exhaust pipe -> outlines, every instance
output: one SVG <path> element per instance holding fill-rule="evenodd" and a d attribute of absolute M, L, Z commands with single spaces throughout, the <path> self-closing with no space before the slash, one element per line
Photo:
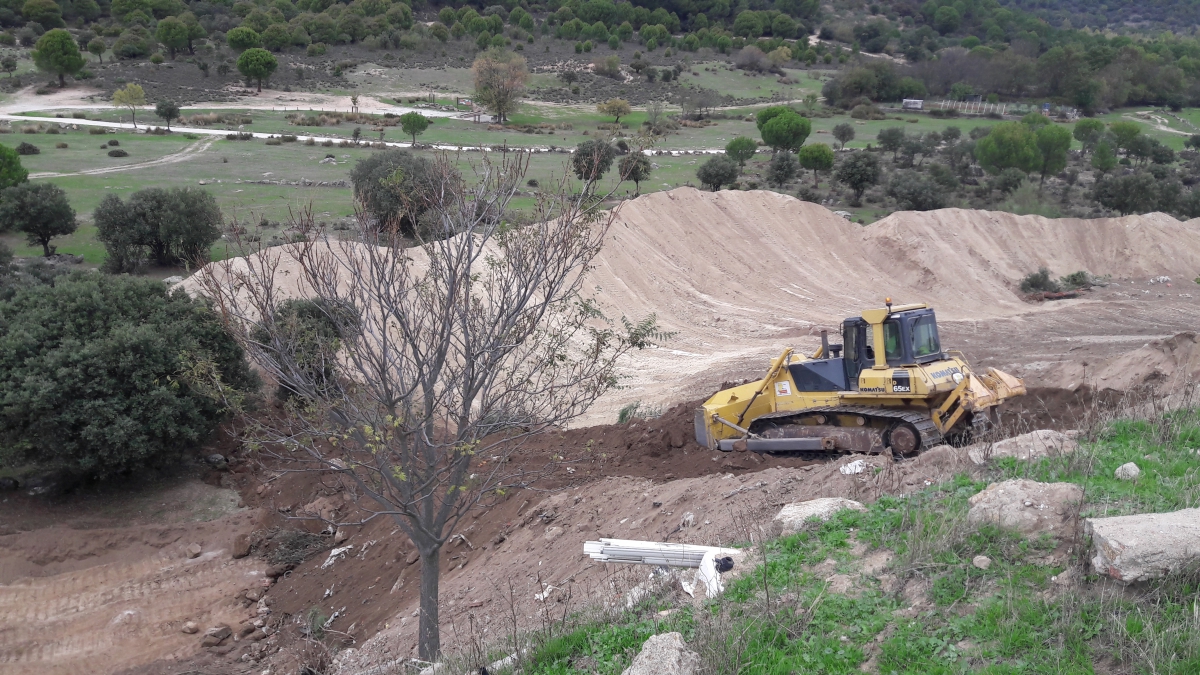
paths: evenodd
<path fill-rule="evenodd" d="M 830 348 L 827 330 L 821 330 L 822 359 L 827 359 L 831 358 L 830 352 Z"/>

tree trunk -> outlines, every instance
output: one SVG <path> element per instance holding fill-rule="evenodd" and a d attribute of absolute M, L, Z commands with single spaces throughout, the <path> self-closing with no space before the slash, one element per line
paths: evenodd
<path fill-rule="evenodd" d="M 41 244 L 43 245 L 44 253 L 44 257 L 51 257 L 51 252 L 49 244 L 49 238 L 41 240 Z"/>
<path fill-rule="evenodd" d="M 440 653 L 439 615 L 440 545 L 421 552 L 420 608 L 419 625 L 419 657 L 423 660 L 431 662 L 435 661 Z"/>
<path fill-rule="evenodd" d="M 258 86 L 257 91 L 260 92 L 261 92 L 262 85 L 262 81 L 260 78 L 258 81 Z"/>
<path fill-rule="evenodd" d="M 137 128 L 136 121 L 136 111 L 134 106 L 130 106 L 131 110 L 131 120 L 133 125 L 135 129 Z"/>
<path fill-rule="evenodd" d="M 65 86 L 65 77 L 63 73 L 59 73 L 58 78 L 59 76 L 60 88 L 64 88 Z"/>
<path fill-rule="evenodd" d="M 815 188 L 819 187 L 818 176 L 818 172 L 815 168 L 814 171 L 814 188 Z"/>

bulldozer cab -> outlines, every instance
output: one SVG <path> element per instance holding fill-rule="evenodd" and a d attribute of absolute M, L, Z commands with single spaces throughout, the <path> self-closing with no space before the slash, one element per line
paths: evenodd
<path fill-rule="evenodd" d="M 847 318 L 843 324 L 844 365 L 847 382 L 852 390 L 857 390 L 859 375 L 863 369 L 875 368 L 879 369 L 923 364 L 946 358 L 941 350 L 934 311 L 923 306 L 913 309 L 900 309 L 896 311 L 876 310 L 865 312 L 863 318 Z"/>

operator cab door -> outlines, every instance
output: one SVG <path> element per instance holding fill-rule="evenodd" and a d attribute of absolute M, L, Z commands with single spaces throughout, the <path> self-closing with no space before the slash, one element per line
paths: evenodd
<path fill-rule="evenodd" d="M 872 327 L 862 318 L 845 319 L 843 326 L 843 337 L 845 352 L 845 368 L 850 390 L 857 390 L 860 371 L 875 366 L 874 339 Z M 886 362 L 889 366 L 898 367 L 912 361 L 908 351 L 905 347 L 903 324 L 899 316 L 886 319 L 883 323 Z"/>
<path fill-rule="evenodd" d="M 865 352 L 869 347 L 865 345 L 867 341 L 866 329 L 868 325 L 866 321 L 858 318 L 844 320 L 843 328 L 844 360 L 847 381 L 850 390 L 854 391 L 858 390 L 859 374 L 864 367 L 870 367 L 873 363 L 873 348 L 871 352 L 871 358 L 867 359 Z"/>

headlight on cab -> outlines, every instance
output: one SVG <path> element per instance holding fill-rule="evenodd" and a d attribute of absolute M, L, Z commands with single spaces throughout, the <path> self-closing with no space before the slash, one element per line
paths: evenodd
<path fill-rule="evenodd" d="M 952 379 L 956 385 L 961 383 L 964 380 L 964 376 L 961 372 L 957 372 L 952 375 Z"/>

